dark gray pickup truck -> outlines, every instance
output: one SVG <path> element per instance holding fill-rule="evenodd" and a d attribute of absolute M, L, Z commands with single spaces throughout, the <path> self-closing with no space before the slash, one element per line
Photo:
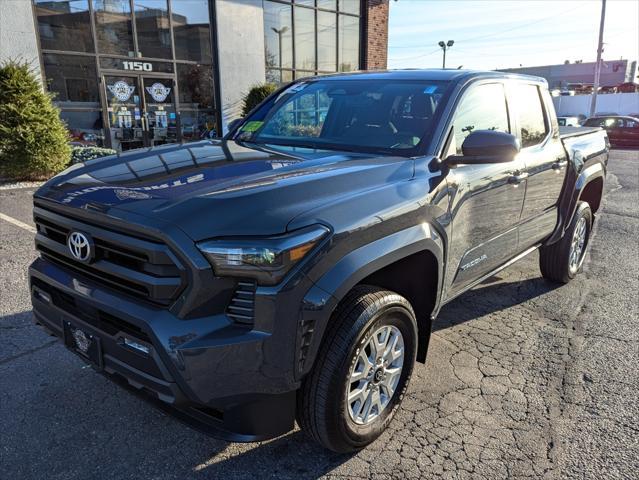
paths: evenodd
<path fill-rule="evenodd" d="M 433 319 L 445 303 L 524 256 L 539 248 L 541 274 L 551 282 L 569 282 L 580 270 L 602 196 L 609 146 L 604 130 L 580 127 L 560 133 L 544 79 L 491 72 L 419 70 L 349 74 L 305 79 L 283 87 L 232 128 L 225 139 L 139 150 L 75 165 L 40 187 L 33 198 L 38 256 L 29 270 L 34 319 L 99 371 L 193 425 L 220 437 L 236 441 L 263 440 L 290 430 L 296 418 L 301 427 L 327 448 L 342 452 L 356 450 L 375 440 L 391 421 L 408 386 L 415 361 L 425 362 Z"/>

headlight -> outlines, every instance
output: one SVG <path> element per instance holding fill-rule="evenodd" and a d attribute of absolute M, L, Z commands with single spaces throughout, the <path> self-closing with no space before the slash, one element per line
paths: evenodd
<path fill-rule="evenodd" d="M 251 237 L 223 238 L 205 241 L 197 244 L 198 248 L 203 252 L 212 265 L 217 276 L 228 276 L 250 278 L 254 278 L 262 285 L 275 285 L 283 279 L 293 266 L 303 259 L 329 232 L 328 228 L 320 225 L 314 225 L 309 227 L 295 231 L 290 234 L 273 237 Z"/>

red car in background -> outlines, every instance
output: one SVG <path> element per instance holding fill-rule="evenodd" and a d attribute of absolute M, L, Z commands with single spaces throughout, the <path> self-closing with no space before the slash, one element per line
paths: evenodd
<path fill-rule="evenodd" d="M 639 118 L 628 116 L 595 116 L 587 119 L 583 126 L 596 127 L 600 127 L 606 129 L 611 146 L 616 147 L 639 147 Z"/>

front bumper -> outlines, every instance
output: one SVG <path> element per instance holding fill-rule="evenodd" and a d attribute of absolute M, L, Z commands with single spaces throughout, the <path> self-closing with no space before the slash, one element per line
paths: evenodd
<path fill-rule="evenodd" d="M 217 437 L 232 441 L 258 441 L 278 436 L 293 428 L 296 390 L 300 386 L 294 375 L 296 336 L 295 323 L 275 322 L 282 315 L 281 308 L 289 303 L 275 300 L 280 293 L 266 291 L 256 303 L 256 315 L 267 319 L 261 324 L 274 326 L 266 331 L 235 323 L 225 313 L 187 320 L 176 317 L 168 310 L 135 300 L 104 287 L 98 287 L 76 273 L 46 259 L 38 258 L 29 269 L 31 295 L 36 322 L 58 337 L 64 338 L 64 322 L 69 322 L 91 336 L 99 338 L 101 349 L 101 361 L 97 368 L 109 377 L 197 428 Z"/>

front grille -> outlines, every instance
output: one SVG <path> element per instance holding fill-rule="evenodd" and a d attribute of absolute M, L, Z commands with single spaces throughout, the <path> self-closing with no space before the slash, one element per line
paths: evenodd
<path fill-rule="evenodd" d="M 185 271 L 183 267 L 167 246 L 160 241 L 125 234 L 73 219 L 40 207 L 34 207 L 34 219 L 37 228 L 36 247 L 43 256 L 57 264 L 67 268 L 98 283 L 135 297 L 144 299 L 156 304 L 168 305 L 176 299 L 185 284 Z M 71 231 L 78 231 L 90 235 L 94 244 L 94 256 L 91 263 L 80 262 L 72 257 L 66 244 L 67 237 Z"/>
<path fill-rule="evenodd" d="M 254 313 L 255 301 L 256 283 L 253 281 L 239 281 L 233 295 L 232 299 L 227 308 L 227 315 L 238 323 L 249 324 L 254 323 Z"/>

